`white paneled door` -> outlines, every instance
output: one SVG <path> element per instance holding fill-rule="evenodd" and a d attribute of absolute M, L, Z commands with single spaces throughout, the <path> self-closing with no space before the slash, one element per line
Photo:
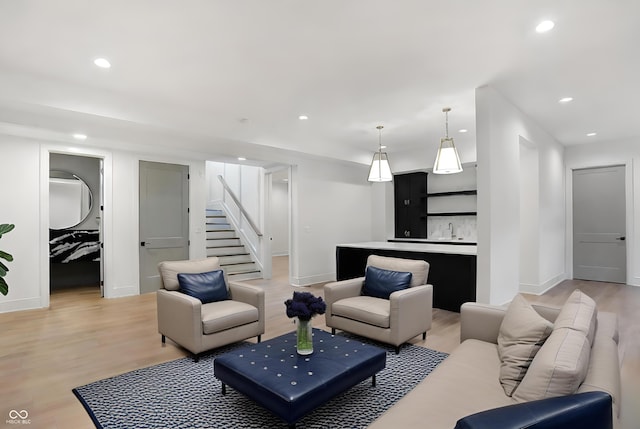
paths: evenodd
<path fill-rule="evenodd" d="M 625 166 L 605 167 L 573 170 L 573 271 L 575 279 L 622 283 L 626 283 L 626 240 L 625 175 Z"/>
<path fill-rule="evenodd" d="M 157 267 L 160 262 L 168 260 L 185 260 L 189 258 L 189 210 L 188 206 L 189 198 L 188 166 L 144 161 L 140 161 L 139 172 L 139 216 L 140 246 L 139 250 L 140 268 L 140 293 L 154 292 L 159 289 L 161 285 Z"/>

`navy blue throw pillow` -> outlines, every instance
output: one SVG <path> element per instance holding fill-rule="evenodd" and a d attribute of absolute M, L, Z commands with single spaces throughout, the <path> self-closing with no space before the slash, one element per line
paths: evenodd
<path fill-rule="evenodd" d="M 209 272 L 201 273 L 179 273 L 177 276 L 180 287 L 179 291 L 198 299 L 204 304 L 217 301 L 228 300 L 229 296 L 222 269 Z"/>
<path fill-rule="evenodd" d="M 412 272 L 401 272 L 382 269 L 372 266 L 367 266 L 365 273 L 365 280 L 362 295 L 370 296 L 379 298 L 388 299 L 391 293 L 396 291 L 405 289 L 410 287 L 412 276 Z"/>

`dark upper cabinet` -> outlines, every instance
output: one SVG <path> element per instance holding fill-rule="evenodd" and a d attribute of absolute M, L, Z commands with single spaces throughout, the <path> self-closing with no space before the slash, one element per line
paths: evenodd
<path fill-rule="evenodd" d="M 427 173 L 423 172 L 410 173 L 394 175 L 395 238 L 427 238 Z"/>

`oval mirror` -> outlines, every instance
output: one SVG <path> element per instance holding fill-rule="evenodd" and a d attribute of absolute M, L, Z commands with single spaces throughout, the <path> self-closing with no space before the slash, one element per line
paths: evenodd
<path fill-rule="evenodd" d="M 78 225 L 86 219 L 91 211 L 92 205 L 92 196 L 91 191 L 87 184 L 78 176 L 69 172 L 56 170 L 50 170 L 49 187 L 50 228 L 57 230 L 70 228 Z"/>

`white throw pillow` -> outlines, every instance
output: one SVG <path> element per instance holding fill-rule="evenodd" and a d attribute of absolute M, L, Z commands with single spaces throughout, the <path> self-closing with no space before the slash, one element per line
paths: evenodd
<path fill-rule="evenodd" d="M 524 402 L 572 394 L 576 392 L 585 378 L 588 370 L 591 349 L 591 345 L 585 334 L 579 331 L 568 328 L 556 328 L 536 355 L 522 381 L 513 394 L 513 398 L 520 402 Z"/>
<path fill-rule="evenodd" d="M 524 377 L 532 361 L 553 330 L 553 323 L 539 315 L 531 305 L 521 295 L 517 295 L 509 305 L 500 328 L 498 339 L 498 351 L 501 363 L 499 380 L 507 396 L 511 396 Z"/>
<path fill-rule="evenodd" d="M 595 301 L 587 295 L 582 292 L 577 288 L 569 297 L 563 306 L 559 314 L 554 323 L 555 329 L 562 328 L 569 328 L 580 331 L 587 336 L 591 345 L 593 344 L 597 322 L 597 310 Z"/>

